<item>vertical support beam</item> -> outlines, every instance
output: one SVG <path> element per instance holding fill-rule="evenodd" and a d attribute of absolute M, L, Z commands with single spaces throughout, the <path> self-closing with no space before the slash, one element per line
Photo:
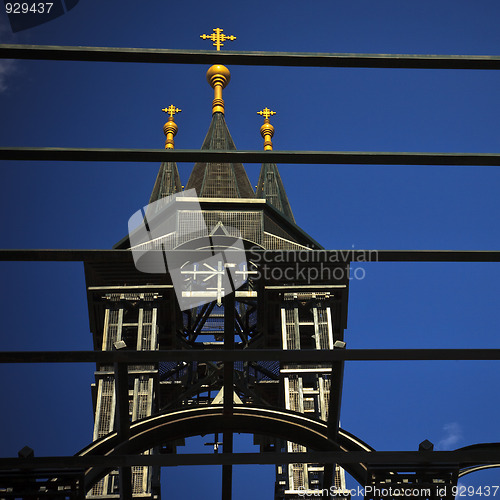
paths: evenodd
<path fill-rule="evenodd" d="M 102 378 L 99 378 L 97 385 L 97 398 L 95 414 L 95 419 L 93 437 L 93 441 L 96 441 L 99 437 L 99 423 L 100 419 L 102 402 L 103 382 Z"/>
<path fill-rule="evenodd" d="M 344 365 L 344 361 L 337 361 L 332 363 L 331 385 L 330 390 L 330 396 L 328 416 L 328 420 L 327 435 L 329 439 L 336 440 L 338 435 L 341 405 L 343 381 Z"/>
<path fill-rule="evenodd" d="M 119 438 L 125 440 L 129 438 L 130 434 L 129 409 L 128 384 L 128 366 L 124 363 L 114 363 L 115 383 L 116 407 L 116 428 Z M 120 497 L 123 500 L 132 500 L 132 487 L 131 482 L 132 480 L 131 467 L 121 467 L 119 471 Z"/>
<path fill-rule="evenodd" d="M 224 308 L 224 350 L 234 350 L 235 312 L 235 307 L 234 294 L 232 294 L 223 298 Z M 234 368 L 234 362 L 224 362 L 224 414 L 232 414 L 233 410 L 233 396 L 234 376 L 233 372 Z"/>
<path fill-rule="evenodd" d="M 333 441 L 337 441 L 338 437 L 340 414 L 342 395 L 344 365 L 343 361 L 332 362 L 332 367 L 328 418 L 327 437 Z M 328 489 L 332 486 L 336 467 L 336 464 L 325 464 L 325 467 L 323 479 L 323 487 Z"/>
<path fill-rule="evenodd" d="M 120 500 L 132 500 L 132 478 L 131 467 L 120 467 L 119 472 L 119 482 Z"/>
<path fill-rule="evenodd" d="M 137 336 L 136 347 L 137 351 L 140 351 L 144 349 L 142 347 L 143 343 L 143 328 L 144 308 L 140 306 L 138 313 L 138 319 Z"/>
<path fill-rule="evenodd" d="M 300 325 L 298 307 L 297 294 L 294 294 L 293 320 L 294 322 L 294 344 L 292 348 L 293 349 L 300 349 L 301 347 L 300 330 Z"/>
<path fill-rule="evenodd" d="M 225 296 L 223 300 L 224 308 L 224 350 L 234 350 L 235 314 L 235 305 L 234 294 L 230 294 Z M 224 362 L 224 401 L 223 410 L 224 414 L 229 415 L 233 413 L 233 398 L 234 376 L 234 362 Z M 222 476 L 222 500 L 231 500 L 232 496 L 232 465 L 223 465 Z M 233 453 L 233 433 L 229 431 L 223 433 L 223 453 Z"/>
<path fill-rule="evenodd" d="M 154 305 L 152 309 L 151 335 L 151 350 L 158 350 L 158 327 L 157 323 L 158 315 L 158 306 Z"/>
<path fill-rule="evenodd" d="M 118 312 L 118 319 L 117 326 L 116 339 L 117 341 L 122 340 L 123 319 L 124 311 L 124 307 L 125 306 L 121 305 Z M 108 345 L 108 350 L 112 350 L 113 349 L 113 345 Z M 121 296 L 122 300 L 124 298 L 124 294 L 122 294 Z"/>
<path fill-rule="evenodd" d="M 222 476 L 222 500 L 231 500 L 232 496 L 232 465 L 223 465 Z M 223 453 L 232 453 L 232 433 L 226 431 L 223 435 Z M 226 451 L 226 449 L 229 445 L 229 451 Z"/>
<path fill-rule="evenodd" d="M 285 307 L 281 307 L 281 318 L 282 338 L 282 346 L 283 350 L 288 350 L 287 330 L 286 317 L 286 312 Z"/>
<path fill-rule="evenodd" d="M 108 346 L 108 342 L 109 318 L 110 312 L 109 307 L 106 307 L 105 312 L 102 343 L 102 351 L 105 351 L 109 349 Z"/>
<path fill-rule="evenodd" d="M 329 490 L 333 483 L 334 478 L 334 474 L 335 464 L 324 464 L 323 482 L 322 489 L 326 489 Z"/>
<path fill-rule="evenodd" d="M 343 383 L 344 361 L 332 362 L 332 368 L 329 399 L 327 437 L 337 442 L 338 437 Z M 336 464 L 324 464 L 323 488 L 329 489 L 332 485 L 334 481 L 336 468 Z M 326 307 L 328 326 L 328 341 L 330 349 L 334 349 L 334 339 L 331 312 L 331 307 Z"/>
<path fill-rule="evenodd" d="M 118 434 L 121 439 L 127 439 L 130 435 L 129 408 L 128 385 L 128 368 L 126 363 L 114 363 L 115 382 L 116 404 L 116 429 Z"/>

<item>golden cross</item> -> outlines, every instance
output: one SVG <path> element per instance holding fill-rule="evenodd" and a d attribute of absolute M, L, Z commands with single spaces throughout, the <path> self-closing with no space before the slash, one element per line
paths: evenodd
<path fill-rule="evenodd" d="M 181 112 L 182 110 L 177 108 L 173 105 L 171 105 L 167 108 L 164 108 L 161 110 L 169 114 L 170 117 L 172 117 L 177 113 Z"/>
<path fill-rule="evenodd" d="M 237 38 L 232 35 L 226 35 L 222 33 L 223 29 L 219 28 L 212 29 L 215 32 L 210 35 L 205 35 L 207 34 L 200 35 L 200 38 L 204 39 L 209 39 L 213 41 L 213 46 L 217 47 L 217 51 L 220 51 L 220 47 L 224 46 L 223 42 L 227 40 L 233 41 Z"/>
<path fill-rule="evenodd" d="M 276 114 L 276 112 L 274 111 L 272 111 L 267 107 L 263 109 L 265 110 L 259 111 L 256 113 L 265 117 L 263 118 L 269 119 L 269 117 Z"/>

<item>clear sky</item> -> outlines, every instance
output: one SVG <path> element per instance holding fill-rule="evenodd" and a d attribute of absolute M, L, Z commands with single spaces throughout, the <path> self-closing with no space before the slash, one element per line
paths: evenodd
<path fill-rule="evenodd" d="M 238 38 L 224 47 L 230 50 L 379 53 L 500 55 L 499 0 L 366 0 L 264 1 L 240 2 L 84 0 L 55 21 L 12 35 L 5 12 L 0 12 L 0 43 L 203 49 L 212 47 L 198 36 L 219 27 Z M 238 149 L 262 149 L 257 111 L 267 106 L 276 111 L 274 145 L 278 150 L 401 151 L 499 153 L 500 72 L 487 71 L 439 70 L 280 68 L 232 66 L 232 80 L 224 92 L 227 123 Z M 1 61 L 0 66 L 0 146 L 163 148 L 164 106 L 178 105 L 176 148 L 199 149 L 210 123 L 212 92 L 205 79 L 206 66 L 38 61 Z M 279 165 L 297 223 L 326 248 L 500 250 L 499 217 L 500 169 L 493 167 Z M 453 449 L 479 442 L 499 442 L 499 362 L 350 362 L 345 371 L 342 426 L 379 450 L 414 450 L 426 438 L 439 449 Z M 498 264 L 409 264 L 375 263 L 364 266 L 366 278 L 351 282 L 346 340 L 349 348 L 500 347 L 498 316 L 500 269 Z M 128 218 L 148 201 L 158 169 L 156 164 L 1 162 L 1 248 L 109 248 L 126 234 Z M 90 389 L 94 368 L 90 365 L 2 366 L 1 456 L 13 456 L 28 443 L 38 456 L 74 454 L 91 440 L 92 415 Z M 76 263 L 1 263 L 2 350 L 91 349 L 82 264 Z M 220 498 L 219 472 L 212 476 L 189 467 L 165 471 L 165 491 L 189 497 Z M 270 466 L 236 467 L 235 498 L 246 500 L 273 489 L 274 471 Z M 465 477 L 464 484 L 500 485 L 500 470 Z M 193 165 L 179 164 L 182 179 L 185 183 Z M 253 184 L 257 181 L 259 165 L 246 167 Z"/>

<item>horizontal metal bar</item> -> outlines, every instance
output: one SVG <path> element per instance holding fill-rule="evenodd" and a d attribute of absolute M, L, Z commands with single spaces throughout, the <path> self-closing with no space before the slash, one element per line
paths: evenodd
<path fill-rule="evenodd" d="M 129 250 L 104 250 L 82 249 L 24 249 L 0 249 L 0 261 L 31 261 L 60 262 L 84 262 L 101 261 L 109 259 L 116 261 L 131 261 L 132 255 Z"/>
<path fill-rule="evenodd" d="M 466 166 L 500 166 L 500 154 L 478 153 L 397 152 L 302 151 L 239 151 L 219 150 L 215 151 L 199 150 L 130 149 L 89 148 L 27 147 L 0 147 L 0 160 L 45 161 L 90 161 L 113 162 L 163 162 L 167 161 L 184 162 L 224 162 L 247 163 L 315 164 L 405 165 Z"/>
<path fill-rule="evenodd" d="M 11 469 L 48 468 L 103 467 L 152 466 L 253 464 L 319 463 L 335 462 L 341 465 L 359 463 L 382 464 L 399 464 L 393 469 L 403 466 L 425 464 L 431 469 L 433 465 L 448 464 L 492 464 L 500 462 L 500 449 L 495 450 L 423 451 L 347 451 L 292 453 L 263 453 L 181 454 L 131 455 L 44 457 L 22 458 L 0 458 L 0 470 Z"/>
<path fill-rule="evenodd" d="M 346 249 L 348 250 L 305 250 L 301 251 L 259 250 L 250 250 L 247 254 L 248 259 L 263 264 L 287 265 L 292 262 L 305 266 L 319 264 L 334 266 L 346 262 L 356 263 L 373 262 L 500 262 L 500 251 L 495 250 L 361 250 Z M 120 262 L 133 262 L 132 252 L 128 250 L 66 249 L 0 249 L 0 261 L 41 261 L 62 262 L 66 261 L 81 262 L 113 261 Z M 188 261 L 191 256 L 199 261 L 202 251 L 179 250 Z M 168 251 L 173 254 L 178 251 Z"/>
<path fill-rule="evenodd" d="M 488 55 L 431 55 L 409 54 L 366 54 L 344 53 L 305 53 L 246 51 L 223 51 L 158 49 L 148 48 L 90 47 L 0 44 L 0 58 L 48 60 L 93 61 L 158 63 L 206 64 L 256 65 L 263 66 L 340 67 L 369 68 L 407 68 L 440 69 L 500 69 L 500 57 Z"/>
<path fill-rule="evenodd" d="M 440 360 L 500 360 L 500 349 L 364 349 L 298 350 L 260 349 L 228 350 L 216 349 L 218 350 L 198 350 L 118 351 L 0 351 L 0 363 L 50 363 L 83 362 L 111 363 L 116 362 L 133 364 L 166 361 L 222 361 L 226 362 L 241 361 L 253 361 L 312 362 L 355 361 Z"/>
<path fill-rule="evenodd" d="M 294 368 L 280 369 L 280 373 L 290 373 L 294 374 L 301 373 L 330 373 L 332 372 L 332 368 L 316 367 L 318 368 Z"/>
<path fill-rule="evenodd" d="M 172 289 L 174 285 L 163 285 L 157 284 L 155 285 L 135 285 L 113 286 L 89 286 L 88 289 L 90 291 L 95 291 L 104 292 L 106 291 L 115 292 L 119 291 L 124 292 L 140 292 L 149 290 L 156 291 L 162 289 Z"/>
<path fill-rule="evenodd" d="M 50 469 L 44 468 L 43 470 L 39 470 L 29 471 L 28 475 L 20 471 L 11 471 L 9 475 L 6 474 L 5 471 L 0 470 L 0 479 L 8 479 L 17 478 L 20 476 L 24 477 L 27 476 L 31 478 L 47 478 L 51 477 L 64 478 L 71 478 L 80 476 L 84 475 L 85 471 L 83 468 L 66 468 L 63 472 L 60 468 Z M 6 492 L 2 491 L 2 495 Z"/>
<path fill-rule="evenodd" d="M 344 285 L 334 285 L 322 284 L 320 285 L 280 285 L 274 286 L 270 285 L 265 287 L 266 290 L 288 290 L 292 291 L 292 290 L 296 291 L 301 290 L 299 291 L 306 290 L 320 290 L 340 289 L 344 289 L 348 286 Z"/>

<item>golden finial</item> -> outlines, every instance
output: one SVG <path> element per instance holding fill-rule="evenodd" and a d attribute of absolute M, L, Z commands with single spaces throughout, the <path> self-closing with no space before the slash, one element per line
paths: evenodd
<path fill-rule="evenodd" d="M 220 65 L 212 65 L 207 72 L 207 80 L 214 90 L 214 98 L 212 108 L 212 113 L 220 112 L 224 114 L 224 102 L 222 96 L 222 90 L 226 87 L 230 80 L 230 73 L 227 67 Z M 223 29 L 219 28 L 215 28 L 213 34 L 209 35 L 204 34 L 199 36 L 203 39 L 211 39 L 218 52 L 222 46 L 224 41 L 229 40 L 233 41 L 237 38 L 232 35 L 229 36 L 222 33 Z"/>
<path fill-rule="evenodd" d="M 232 35 L 226 35 L 222 33 L 224 29 L 218 28 L 213 29 L 214 33 L 210 35 L 205 35 L 207 34 L 200 35 L 200 38 L 205 39 L 209 39 L 213 41 L 213 46 L 215 46 L 217 51 L 220 51 L 220 48 L 224 45 L 224 41 L 228 40 L 232 41 L 236 39 L 236 37 Z"/>
<path fill-rule="evenodd" d="M 270 123 L 269 117 L 275 115 L 276 113 L 275 111 L 271 111 L 268 107 L 261 111 L 256 112 L 264 117 L 264 124 L 261 126 L 260 131 L 261 135 L 264 139 L 264 150 L 272 150 L 273 148 L 272 142 L 271 140 L 274 134 L 274 127 Z"/>
<path fill-rule="evenodd" d="M 230 73 L 227 67 L 218 64 L 210 67 L 207 72 L 206 76 L 207 80 L 214 90 L 214 98 L 213 102 L 212 113 L 219 112 L 224 113 L 224 101 L 222 97 L 222 89 L 226 87 L 230 80 Z"/>
<path fill-rule="evenodd" d="M 177 113 L 181 112 L 181 109 L 176 108 L 174 105 L 170 105 L 168 108 L 164 108 L 161 110 L 169 115 L 169 119 L 165 124 L 163 128 L 165 136 L 166 136 L 165 149 L 174 149 L 174 137 L 177 133 L 178 127 L 174 121 L 173 116 Z"/>

